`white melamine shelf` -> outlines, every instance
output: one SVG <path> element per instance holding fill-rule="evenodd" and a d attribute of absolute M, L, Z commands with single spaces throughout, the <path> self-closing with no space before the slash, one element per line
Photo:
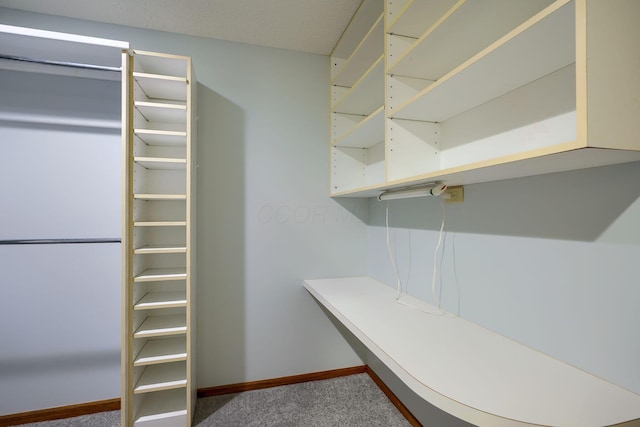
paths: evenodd
<path fill-rule="evenodd" d="M 167 158 L 145 157 L 134 157 L 134 162 L 142 166 L 147 169 L 164 170 L 182 170 L 186 169 L 186 159 L 176 158 Z"/>
<path fill-rule="evenodd" d="M 419 396 L 439 408 L 461 419 L 477 425 L 497 427 L 531 425 L 592 427 L 613 425 L 633 420 L 640 423 L 640 396 L 458 317 L 436 314 L 438 309 L 417 299 L 405 295 L 401 298 L 413 308 L 395 301 L 395 289 L 368 277 L 338 279 L 306 280 L 303 286 Z"/>
<path fill-rule="evenodd" d="M 389 117 L 423 121 L 440 122 L 500 96 L 508 92 L 569 65 L 575 62 L 575 13 L 573 3 L 567 4 L 564 0 L 555 3 L 444 76 L 390 113 Z M 496 75 L 498 69 L 500 74 Z"/>
<path fill-rule="evenodd" d="M 144 116 L 147 121 L 152 122 L 179 123 L 186 123 L 186 106 L 184 103 L 176 104 L 177 103 L 139 101 L 135 101 L 134 104 L 136 109 Z"/>
<path fill-rule="evenodd" d="M 383 0 L 363 0 L 354 16 L 331 53 L 332 66 L 331 81 L 343 67 L 348 58 L 351 57 L 370 31 L 372 27 L 383 11 Z"/>
<path fill-rule="evenodd" d="M 384 106 L 381 106 L 370 115 L 340 136 L 333 142 L 333 146 L 348 147 L 367 148 L 378 143 L 384 139 Z"/>
<path fill-rule="evenodd" d="M 185 337 L 172 337 L 174 338 L 155 339 L 151 339 L 146 342 L 139 354 L 135 357 L 134 366 L 143 366 L 157 364 L 186 360 L 186 342 Z"/>
<path fill-rule="evenodd" d="M 376 197 L 386 190 L 424 184 L 436 181 L 443 181 L 450 186 L 487 182 L 550 173 L 640 161 L 640 152 L 625 150 L 614 150 L 580 147 L 574 141 L 542 149 L 538 149 L 456 167 L 430 172 L 404 179 L 384 182 L 378 185 L 364 186 L 348 190 L 331 192 L 333 197 L 352 197 L 365 198 Z"/>
<path fill-rule="evenodd" d="M 136 221 L 134 223 L 134 227 L 173 227 L 186 226 L 186 221 Z"/>
<path fill-rule="evenodd" d="M 185 334 L 187 330 L 185 314 L 178 314 L 176 315 L 168 315 L 148 316 L 134 333 L 134 338 L 145 338 Z"/>
<path fill-rule="evenodd" d="M 139 301 L 134 304 L 134 310 L 144 310 L 157 309 L 181 307 L 186 306 L 187 301 L 186 296 L 184 291 L 178 291 L 176 292 L 150 292 L 144 295 Z"/>
<path fill-rule="evenodd" d="M 185 387 L 187 383 L 186 374 L 186 364 L 183 362 L 175 362 L 175 363 L 159 365 L 153 365 L 146 367 L 143 373 L 134 388 L 134 394 L 143 393 L 154 392 Z"/>
<path fill-rule="evenodd" d="M 135 49 L 134 54 L 135 62 L 134 60 L 135 71 L 147 73 L 180 77 L 186 77 L 188 73 L 187 61 L 189 58 L 184 56 L 155 52 L 143 51 Z"/>
<path fill-rule="evenodd" d="M 182 253 L 186 253 L 186 245 L 148 245 L 138 248 L 134 249 L 134 254 L 142 255 L 147 254 L 163 254 Z"/>
<path fill-rule="evenodd" d="M 383 90 L 384 80 L 384 64 L 383 57 L 381 55 L 355 85 L 349 90 L 332 106 L 332 110 L 339 113 L 368 115 L 384 104 L 384 94 Z"/>
<path fill-rule="evenodd" d="M 134 282 L 162 281 L 177 280 L 186 279 L 186 272 L 185 268 L 155 268 L 145 270 L 134 278 Z"/>
<path fill-rule="evenodd" d="M 134 72 L 133 76 L 136 82 L 149 99 L 159 99 L 181 101 L 186 101 L 187 91 L 187 79 L 184 77 L 180 77 Z"/>
<path fill-rule="evenodd" d="M 157 146 L 182 146 L 186 145 L 186 132 L 182 131 L 175 131 L 152 129 L 135 128 L 133 134 L 148 145 Z"/>
<path fill-rule="evenodd" d="M 134 423 L 134 427 L 171 426 L 187 425 L 186 393 L 182 390 L 168 390 L 159 392 L 147 394 L 144 399 L 140 408 L 136 413 Z"/>
<path fill-rule="evenodd" d="M 0 43 L 3 55 L 18 57 L 23 57 L 45 61 L 53 61 L 62 63 L 87 64 L 102 67 L 108 67 L 116 71 L 89 70 L 51 65 L 30 63 L 24 63 L 28 71 L 35 71 L 56 74 L 102 78 L 117 80 L 121 79 L 119 71 L 121 67 L 121 51 L 129 48 L 128 42 L 99 38 L 0 24 Z M 6 61 L 14 64 L 18 61 Z M 30 70 L 29 64 L 33 66 Z"/>
<path fill-rule="evenodd" d="M 333 85 L 348 87 L 352 87 L 372 64 L 383 54 L 384 39 L 383 22 L 383 15 L 380 15 L 365 37 L 352 54 L 338 71 L 332 82 Z"/>
<path fill-rule="evenodd" d="M 398 24 L 410 22 L 419 23 L 418 16 L 427 17 L 425 24 L 436 24 L 423 27 L 424 33 L 418 34 L 418 39 L 409 44 L 405 41 L 397 40 L 398 48 L 388 48 L 389 53 L 387 73 L 431 80 L 436 80 L 524 22 L 553 2 L 552 0 L 523 0 L 516 2 L 509 0 L 471 0 L 457 3 L 440 0 L 435 6 L 431 2 L 413 1 L 405 13 L 400 17 Z M 393 29 L 393 34 L 405 35 L 401 28 Z M 403 52 L 403 46 L 410 46 Z M 416 34 L 412 32 L 406 35 Z"/>
<path fill-rule="evenodd" d="M 134 195 L 134 199 L 141 200 L 164 200 L 169 201 L 173 200 L 177 201 L 182 200 L 186 200 L 186 195 L 180 194 L 150 194 L 136 193 Z"/>
<path fill-rule="evenodd" d="M 387 3 L 387 19 L 388 24 L 385 31 L 388 33 L 396 34 L 408 37 L 418 38 L 449 10 L 456 4 L 458 0 L 409 0 L 403 5 L 398 7 L 396 2 Z"/>

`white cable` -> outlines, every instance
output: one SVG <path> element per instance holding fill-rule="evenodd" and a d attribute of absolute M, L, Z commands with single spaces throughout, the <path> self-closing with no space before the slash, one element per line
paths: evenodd
<path fill-rule="evenodd" d="M 460 313 L 461 293 L 459 281 L 457 273 L 456 257 L 455 242 L 456 235 L 454 232 L 452 240 L 453 269 L 454 271 L 454 276 L 457 292 L 457 314 L 459 317 Z"/>
<path fill-rule="evenodd" d="M 434 254 L 433 272 L 432 281 L 432 285 L 431 289 L 433 298 L 437 303 L 438 308 L 441 309 L 441 298 L 436 297 L 435 286 L 436 288 L 437 266 L 437 257 L 443 238 L 443 233 L 445 224 L 446 216 L 446 211 L 444 202 L 441 198 L 440 200 L 442 211 L 442 221 L 440 229 L 438 242 Z"/>
<path fill-rule="evenodd" d="M 398 300 L 401 295 L 401 282 L 396 263 L 395 259 L 393 256 L 390 243 L 389 230 L 389 203 L 387 200 L 386 207 L 386 240 L 388 252 L 392 265 L 394 273 L 396 277 L 397 283 L 397 290 L 395 299 Z"/>
<path fill-rule="evenodd" d="M 396 302 L 403 305 L 430 315 L 443 315 L 448 317 L 452 315 L 441 309 L 439 300 L 438 303 L 438 311 L 433 312 L 431 311 L 425 310 L 414 305 L 400 300 L 402 294 L 401 281 L 396 262 L 391 249 L 389 229 L 389 203 L 387 200 L 385 216 L 386 234 L 386 240 L 388 253 L 396 279 L 396 296 L 395 298 Z M 436 257 L 441 244 L 445 221 L 445 209 L 444 202 L 440 200 L 443 211 L 443 218 L 440 230 L 440 237 L 436 249 Z M 436 272 L 434 268 L 434 273 L 432 287 L 432 293 L 435 295 L 434 289 L 435 285 Z"/>

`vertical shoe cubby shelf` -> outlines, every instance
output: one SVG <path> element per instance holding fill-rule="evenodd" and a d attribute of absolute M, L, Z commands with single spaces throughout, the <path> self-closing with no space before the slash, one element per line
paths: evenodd
<path fill-rule="evenodd" d="M 384 142 L 384 43 L 383 0 L 364 0 L 331 55 L 331 92 L 330 96 L 331 122 L 331 194 L 336 195 L 366 187 L 379 185 L 385 181 Z"/>
<path fill-rule="evenodd" d="M 127 71 L 123 88 L 124 168 L 125 174 L 124 209 L 123 348 L 122 426 L 190 426 L 195 400 L 194 356 L 195 320 L 195 215 L 194 156 L 193 113 L 195 82 L 189 57 L 138 51 L 123 53 L 123 68 Z"/>

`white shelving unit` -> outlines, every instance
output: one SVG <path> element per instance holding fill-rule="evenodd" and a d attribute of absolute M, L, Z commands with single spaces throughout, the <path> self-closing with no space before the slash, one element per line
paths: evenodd
<path fill-rule="evenodd" d="M 602 2 L 595 0 L 526 0 L 515 2 L 508 0 L 414 0 L 386 0 L 385 5 L 385 150 L 373 159 L 384 176 L 368 180 L 364 178 L 371 158 L 346 147 L 342 156 L 333 156 L 332 178 L 341 185 L 331 187 L 333 196 L 372 197 L 387 189 L 417 185 L 432 181 L 442 181 L 449 185 L 459 185 L 640 160 L 639 123 L 640 107 L 634 95 L 640 92 L 640 69 L 634 55 L 640 48 L 640 32 L 632 17 L 640 15 L 640 3 L 629 0 Z M 345 140 L 360 127 L 370 123 L 366 119 L 338 120 L 334 117 L 334 142 Z"/>
<path fill-rule="evenodd" d="M 190 426 L 193 415 L 196 394 L 194 357 L 195 321 L 195 172 L 195 140 L 194 129 L 195 81 L 189 57 L 138 51 L 123 54 L 123 66 L 128 76 L 123 86 L 124 158 L 125 181 L 124 204 L 124 287 L 122 424 L 128 426 Z"/>
<path fill-rule="evenodd" d="M 331 58 L 331 139 L 330 146 L 332 163 L 331 168 L 331 194 L 364 186 L 377 185 L 384 182 L 385 173 L 384 168 L 384 30 L 383 0 L 364 0 L 348 27 L 333 51 Z"/>
<path fill-rule="evenodd" d="M 306 280 L 303 285 L 316 299 L 360 340 L 388 367 L 418 395 L 435 406 L 463 420 L 479 426 L 567 426 L 596 427 L 618 425 L 640 425 L 640 396 L 495 333 L 450 314 L 441 312 L 437 308 L 407 295 L 402 297 L 403 305 L 395 300 L 395 289 L 368 277 Z"/>

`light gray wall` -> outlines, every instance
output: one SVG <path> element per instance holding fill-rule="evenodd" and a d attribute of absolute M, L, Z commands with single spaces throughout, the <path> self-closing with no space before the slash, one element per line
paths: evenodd
<path fill-rule="evenodd" d="M 436 286 L 441 287 L 444 308 L 465 318 L 640 394 L 640 341 L 638 337 L 640 291 L 637 266 L 640 253 L 640 162 L 621 165 L 465 186 L 465 203 L 446 205 L 446 237 L 444 243 L 444 257 L 438 263 L 441 273 Z M 390 201 L 391 242 L 402 280 L 412 294 L 433 303 L 431 288 L 434 255 L 442 213 L 438 200 L 434 198 Z M 385 203 L 371 200 L 370 204 L 369 251 L 369 274 L 391 285 L 396 283 L 387 252 L 385 226 Z"/>
<path fill-rule="evenodd" d="M 119 130 L 120 114 L 119 83 L 0 70 L 0 194 L 2 198 L 0 213 L 0 240 L 45 239 L 119 239 L 121 231 L 120 188 L 121 138 Z M 118 395 L 120 373 L 120 280 L 121 252 L 119 243 L 74 244 L 0 245 L 0 322 L 2 326 L 0 352 L 0 415 L 74 403 L 112 398 Z M 60 121 L 82 123 L 97 120 L 106 122 L 117 128 L 96 128 L 74 125 L 59 125 Z M 93 97 L 101 101 L 95 106 Z"/>
<path fill-rule="evenodd" d="M 198 80 L 198 252 L 198 388 L 257 380 L 357 365 L 362 361 L 302 287 L 302 279 L 362 274 L 366 271 L 367 201 L 333 201 L 328 196 L 328 105 L 327 86 L 329 67 L 328 57 L 221 41 L 41 15 L 0 8 L 0 23 L 130 41 L 133 48 L 192 56 Z M 119 389 L 113 388 L 113 397 L 119 396 Z M 111 309 L 119 313 L 120 308 L 114 304 Z"/>

